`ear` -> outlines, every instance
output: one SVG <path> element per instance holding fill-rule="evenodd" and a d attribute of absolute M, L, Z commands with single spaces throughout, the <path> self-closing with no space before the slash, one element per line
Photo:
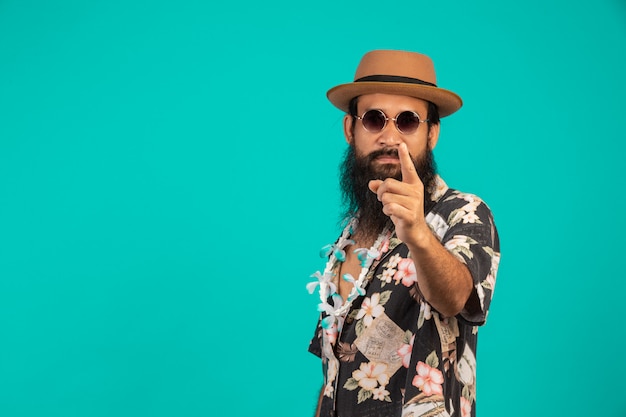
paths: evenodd
<path fill-rule="evenodd" d="M 354 140 L 352 130 L 352 121 L 353 119 L 351 115 L 347 114 L 344 117 L 343 121 L 344 135 L 346 140 L 348 144 L 353 144 Z"/>
<path fill-rule="evenodd" d="M 440 130 L 440 123 L 436 123 L 438 124 L 429 124 L 428 142 L 429 147 L 432 151 L 434 149 L 438 141 Z"/>

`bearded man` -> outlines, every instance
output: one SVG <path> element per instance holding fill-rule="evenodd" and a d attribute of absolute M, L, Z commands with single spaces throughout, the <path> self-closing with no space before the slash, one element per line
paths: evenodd
<path fill-rule="evenodd" d="M 309 350 L 321 358 L 324 377 L 316 414 L 321 417 L 393 417 L 476 416 L 476 348 L 478 327 L 485 322 L 492 297 L 500 256 L 499 239 L 490 209 L 479 197 L 449 188 L 437 173 L 433 155 L 440 134 L 440 119 L 457 111 L 462 105 L 461 97 L 450 91 L 437 87 L 433 62 L 429 57 L 414 52 L 378 50 L 363 55 L 353 82 L 334 87 L 326 94 L 331 103 L 346 113 L 343 124 L 348 147 L 341 170 L 341 183 L 346 209 L 345 228 L 336 242 L 323 248 L 322 255 L 327 258 L 325 271 L 313 274 L 318 280 L 308 285 L 309 291 L 319 288 L 321 316 Z"/>

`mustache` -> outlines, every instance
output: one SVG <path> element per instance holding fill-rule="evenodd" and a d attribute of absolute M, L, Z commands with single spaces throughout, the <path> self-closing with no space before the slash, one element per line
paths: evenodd
<path fill-rule="evenodd" d="M 379 157 L 384 156 L 392 156 L 398 158 L 399 156 L 397 148 L 381 148 L 383 149 L 376 150 L 371 152 L 367 157 L 368 161 L 371 161 Z"/>

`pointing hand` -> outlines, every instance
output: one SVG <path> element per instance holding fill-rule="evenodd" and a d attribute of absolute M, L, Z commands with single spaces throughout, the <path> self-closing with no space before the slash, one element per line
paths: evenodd
<path fill-rule="evenodd" d="M 398 153 L 402 176 L 402 182 L 392 178 L 383 180 L 373 180 L 369 182 L 369 189 L 376 194 L 383 205 L 383 212 L 390 217 L 395 226 L 398 238 L 406 243 L 413 242 L 419 235 L 418 231 L 426 225 L 424 218 L 424 186 L 419 177 L 405 143 L 401 143 L 398 148 Z"/>

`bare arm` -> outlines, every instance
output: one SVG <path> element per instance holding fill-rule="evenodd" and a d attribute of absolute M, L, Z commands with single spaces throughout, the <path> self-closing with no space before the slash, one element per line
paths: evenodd
<path fill-rule="evenodd" d="M 370 189 L 378 195 L 378 199 L 383 203 L 383 212 L 389 216 L 395 225 L 398 238 L 407 244 L 416 268 L 419 288 L 427 301 L 444 316 L 454 316 L 462 310 L 468 301 L 473 287 L 473 282 L 468 268 L 445 249 L 427 225 L 423 214 L 424 200 L 424 187 L 416 171 L 405 144 L 401 143 L 398 149 L 402 173 L 402 181 L 391 179 L 370 181 Z"/>
<path fill-rule="evenodd" d="M 427 301 L 444 316 L 452 317 L 462 311 L 468 301 L 473 288 L 473 281 L 468 268 L 446 249 L 428 227 L 416 240 L 407 243 L 416 268 L 419 289 Z"/>

